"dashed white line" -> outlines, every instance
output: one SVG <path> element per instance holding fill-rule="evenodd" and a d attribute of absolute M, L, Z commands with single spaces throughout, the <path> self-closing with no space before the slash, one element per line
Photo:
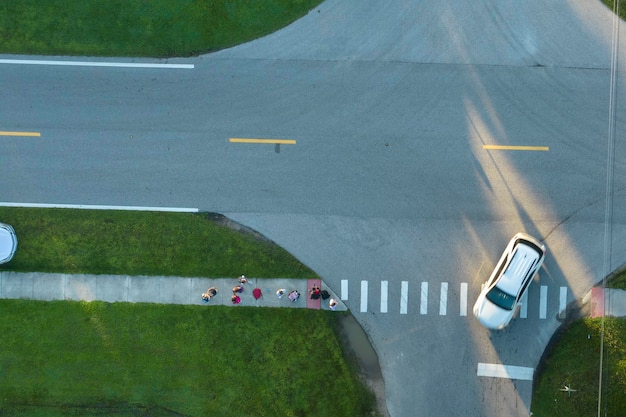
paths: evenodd
<path fill-rule="evenodd" d="M 387 313 L 388 311 L 388 281 L 381 281 L 381 291 L 380 308 L 380 312 L 383 313 Z"/>
<path fill-rule="evenodd" d="M 547 295 L 548 287 L 546 286 L 541 286 L 540 289 L 540 301 L 539 318 L 542 319 L 546 319 L 547 315 Z"/>
<path fill-rule="evenodd" d="M 408 304 L 408 281 L 402 281 L 401 284 L 401 288 L 400 309 L 400 314 L 407 314 Z"/>
<path fill-rule="evenodd" d="M 440 296 L 440 302 L 439 315 L 446 315 L 447 313 L 447 302 L 448 284 L 447 282 L 443 282 L 441 283 Z"/>
<path fill-rule="evenodd" d="M 341 300 L 346 301 L 348 300 L 348 280 L 341 280 Z"/>
<path fill-rule="evenodd" d="M 525 380 L 533 380 L 534 369 L 529 367 L 514 366 L 498 364 L 478 363 L 477 370 L 477 376 L 482 376 L 503 378 Z"/>
<path fill-rule="evenodd" d="M 559 308 L 559 318 L 561 319 L 565 318 L 566 314 L 567 302 L 567 287 L 563 286 L 560 287 Z"/>
<path fill-rule="evenodd" d="M 427 314 L 428 298 L 428 282 L 422 282 L 421 285 L 421 289 L 420 310 L 420 314 L 424 315 Z"/>
<path fill-rule="evenodd" d="M 461 283 L 460 288 L 460 316 L 467 316 L 467 304 L 468 284 L 466 283 Z"/>
<path fill-rule="evenodd" d="M 528 296 L 528 291 L 526 291 L 523 296 L 520 303 L 521 304 L 520 311 L 520 318 L 524 318 L 523 319 L 527 318 Z"/>
<path fill-rule="evenodd" d="M 195 68 L 194 64 L 175 64 L 153 63 L 112 62 L 82 61 L 43 60 L 22 60 L 0 59 L 0 64 L 38 65 L 69 66 L 103 67 L 141 68 L 181 69 L 193 69 Z"/>
<path fill-rule="evenodd" d="M 361 284 L 361 293 L 360 308 L 360 312 L 367 312 L 368 291 L 368 281 L 362 279 Z"/>

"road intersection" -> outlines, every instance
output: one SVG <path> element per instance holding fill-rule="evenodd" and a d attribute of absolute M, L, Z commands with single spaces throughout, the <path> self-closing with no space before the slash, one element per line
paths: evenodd
<path fill-rule="evenodd" d="M 387 403 L 391 416 L 527 416 L 530 412 L 532 381 L 478 376 L 479 363 L 534 368 L 562 316 L 562 301 L 545 303 L 545 318 L 530 314 L 499 333 L 483 329 L 471 318 L 450 320 L 431 304 L 427 320 L 418 313 L 422 283 L 429 282 L 430 300 L 438 304 L 443 282 L 449 292 L 466 291 L 469 306 L 509 238 L 521 229 L 544 240 L 549 252 L 538 282 L 531 285 L 529 312 L 540 311 L 542 287 L 551 298 L 565 289 L 565 305 L 580 299 L 604 275 L 608 113 L 611 48 L 611 14 L 599 2 L 491 1 L 414 1 L 392 2 L 329 0 L 289 27 L 257 41 L 198 58 L 170 60 L 178 64 L 193 64 L 193 69 L 12 65 L 0 65 L 6 99 L 0 105 L 0 130 L 38 132 L 40 136 L 0 137 L 0 192 L 4 201 L 43 203 L 193 207 L 221 213 L 268 236 L 319 273 L 339 293 L 345 280 L 350 282 L 350 297 L 345 302 L 368 333 L 379 355 L 387 389 Z M 378 308 L 382 295 L 361 313 L 363 281 L 378 292 L 386 280 L 389 300 L 400 300 L 406 281 L 409 314 L 388 314 Z M 611 268 L 626 263 L 626 213 L 616 209 L 612 217 Z M 626 173 L 624 141 L 616 143 L 614 171 L 616 180 Z M 626 188 L 617 180 L 612 200 L 615 208 L 626 206 Z M 233 142 L 231 138 L 291 140 L 289 144 Z M 617 113 L 616 132 L 626 131 L 623 111 Z M 493 149 L 489 146 L 530 146 L 527 150 Z M 618 103 L 624 103 L 624 88 L 619 89 Z"/>

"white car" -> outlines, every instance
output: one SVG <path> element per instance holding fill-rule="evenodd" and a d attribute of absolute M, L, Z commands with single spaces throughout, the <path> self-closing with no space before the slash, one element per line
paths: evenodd
<path fill-rule="evenodd" d="M 524 233 L 518 233 L 511 239 L 497 264 L 488 281 L 484 284 L 475 304 L 473 310 L 474 315 L 482 325 L 490 329 L 502 329 L 507 326 L 513 317 L 520 302 L 529 285 L 543 263 L 546 251 L 545 246 L 536 239 Z"/>
<path fill-rule="evenodd" d="M 13 227 L 4 223 L 0 223 L 0 265 L 10 261 L 12 259 L 17 248 L 17 239 Z"/>

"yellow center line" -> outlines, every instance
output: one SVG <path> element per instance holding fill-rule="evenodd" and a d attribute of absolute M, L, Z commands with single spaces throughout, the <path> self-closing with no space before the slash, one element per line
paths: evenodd
<path fill-rule="evenodd" d="M 488 150 L 505 150 L 528 151 L 549 151 L 549 147 L 545 146 L 514 146 L 492 145 L 483 145 L 483 149 Z"/>
<path fill-rule="evenodd" d="M 296 144 L 296 140 L 282 139 L 268 139 L 246 138 L 229 138 L 229 142 L 234 143 L 251 143 L 274 144 Z"/>
<path fill-rule="evenodd" d="M 24 132 L 4 131 L 0 131 L 0 136 L 23 136 L 36 137 L 40 137 L 42 133 L 38 132 Z"/>

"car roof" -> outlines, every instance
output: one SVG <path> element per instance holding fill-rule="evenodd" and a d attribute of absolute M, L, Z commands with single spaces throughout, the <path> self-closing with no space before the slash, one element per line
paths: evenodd
<path fill-rule="evenodd" d="M 537 265 L 543 254 L 538 252 L 535 248 L 518 240 L 516 245 L 513 247 L 509 262 L 501 277 L 496 285 L 503 291 L 511 295 L 516 296 L 525 280 L 528 276 L 530 271 Z"/>

